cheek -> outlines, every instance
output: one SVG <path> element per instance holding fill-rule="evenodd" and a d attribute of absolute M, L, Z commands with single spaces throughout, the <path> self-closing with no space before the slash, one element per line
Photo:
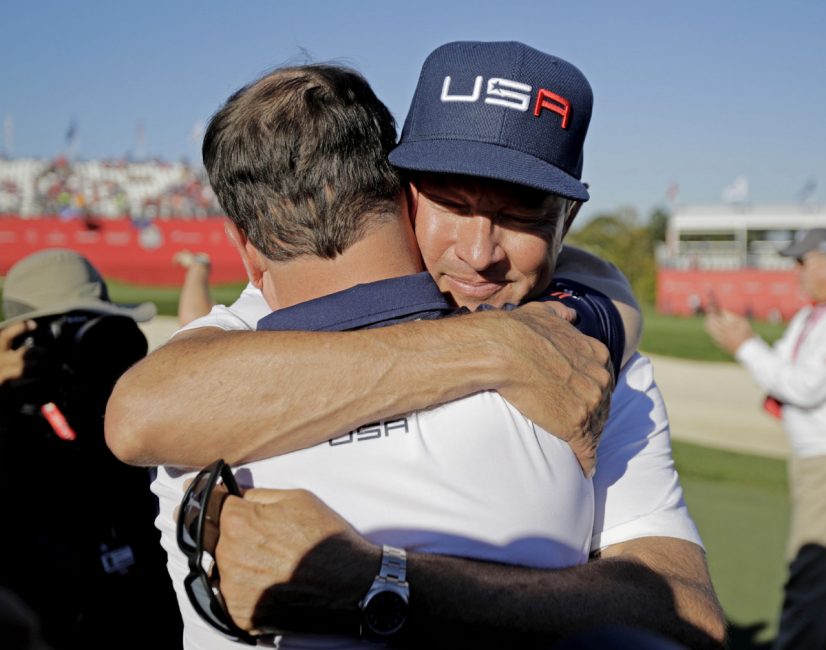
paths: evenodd
<path fill-rule="evenodd" d="M 528 278 L 532 281 L 549 279 L 554 255 L 552 242 L 538 235 L 521 233 L 515 235 L 509 243 L 508 254 L 512 267 L 522 275 Z"/>
<path fill-rule="evenodd" d="M 803 270 L 803 282 L 806 286 L 808 290 L 818 298 L 822 295 L 826 294 L 826 264 L 820 264 L 812 268 Z"/>
<path fill-rule="evenodd" d="M 419 210 L 416 216 L 415 225 L 416 238 L 421 254 L 426 265 L 430 270 L 431 264 L 443 257 L 451 245 L 451 237 L 449 224 L 445 223 L 443 218 L 428 210 Z"/>

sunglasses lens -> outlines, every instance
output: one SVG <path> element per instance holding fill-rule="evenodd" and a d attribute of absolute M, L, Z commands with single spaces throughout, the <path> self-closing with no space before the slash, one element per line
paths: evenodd
<path fill-rule="evenodd" d="M 190 574 L 185 581 L 185 587 L 191 603 L 198 614 L 214 627 L 225 634 L 229 634 L 232 629 L 228 624 L 224 618 L 225 614 L 221 609 L 216 597 L 209 586 L 206 577 L 195 574 Z"/>
<path fill-rule="evenodd" d="M 189 561 L 190 571 L 184 582 L 186 593 L 194 609 L 206 622 L 219 631 L 237 640 L 254 645 L 254 638 L 235 625 L 228 614 L 218 589 L 212 587 L 212 581 L 209 577 L 212 570 L 212 579 L 217 580 L 217 572 L 211 550 L 203 547 L 203 528 L 205 512 L 214 488 L 221 477 L 230 494 L 238 495 L 239 491 L 229 466 L 220 459 L 200 472 L 192 482 L 183 499 L 179 513 L 177 529 L 178 545 Z"/>
<path fill-rule="evenodd" d="M 181 550 L 189 556 L 196 553 L 198 536 L 197 529 L 204 493 L 211 481 L 211 472 L 202 471 L 195 478 L 187 491 L 179 513 L 178 526 L 178 542 Z"/>

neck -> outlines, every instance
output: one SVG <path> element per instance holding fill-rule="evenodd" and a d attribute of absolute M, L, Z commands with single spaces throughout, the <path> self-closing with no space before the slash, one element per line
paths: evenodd
<path fill-rule="evenodd" d="M 269 262 L 262 278 L 262 290 L 271 308 L 276 309 L 283 308 L 350 288 L 356 285 L 418 273 L 423 270 L 422 264 L 410 223 L 407 218 L 393 218 L 384 223 L 373 225 L 365 236 L 342 254 L 333 259 L 325 259 L 307 255 L 285 262 Z"/>

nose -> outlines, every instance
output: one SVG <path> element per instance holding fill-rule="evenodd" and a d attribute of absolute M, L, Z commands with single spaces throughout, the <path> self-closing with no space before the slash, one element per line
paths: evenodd
<path fill-rule="evenodd" d="M 505 253 L 500 241 L 500 229 L 491 217 L 484 215 L 472 215 L 461 218 L 455 245 L 456 256 L 476 271 L 482 271 L 505 258 Z"/>

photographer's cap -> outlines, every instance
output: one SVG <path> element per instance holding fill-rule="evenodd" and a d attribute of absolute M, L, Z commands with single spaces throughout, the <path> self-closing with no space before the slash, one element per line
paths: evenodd
<path fill-rule="evenodd" d="M 807 231 L 795 241 L 787 247 L 779 251 L 779 255 L 790 257 L 799 258 L 809 252 L 817 250 L 822 252 L 826 252 L 826 228 L 815 228 Z"/>
<path fill-rule="evenodd" d="M 0 323 L 0 328 L 23 320 L 66 313 L 70 311 L 81 310 L 104 314 L 126 315 L 139 322 L 150 320 L 156 313 L 155 305 L 149 302 L 133 305 L 116 304 L 110 301 L 106 284 L 99 272 L 86 258 L 72 250 L 64 249 L 47 249 L 28 256 L 19 261 L 8 271 L 3 286 L 3 309 L 6 320 Z"/>
<path fill-rule="evenodd" d="M 581 71 L 568 62 L 517 42 L 454 42 L 438 47 L 425 61 L 399 143 L 389 156 L 390 162 L 400 169 L 429 172 L 462 174 L 496 179 L 528 186 L 581 201 L 589 200 L 587 188 L 581 181 L 584 142 L 591 116 L 593 97 L 590 85 Z"/>

